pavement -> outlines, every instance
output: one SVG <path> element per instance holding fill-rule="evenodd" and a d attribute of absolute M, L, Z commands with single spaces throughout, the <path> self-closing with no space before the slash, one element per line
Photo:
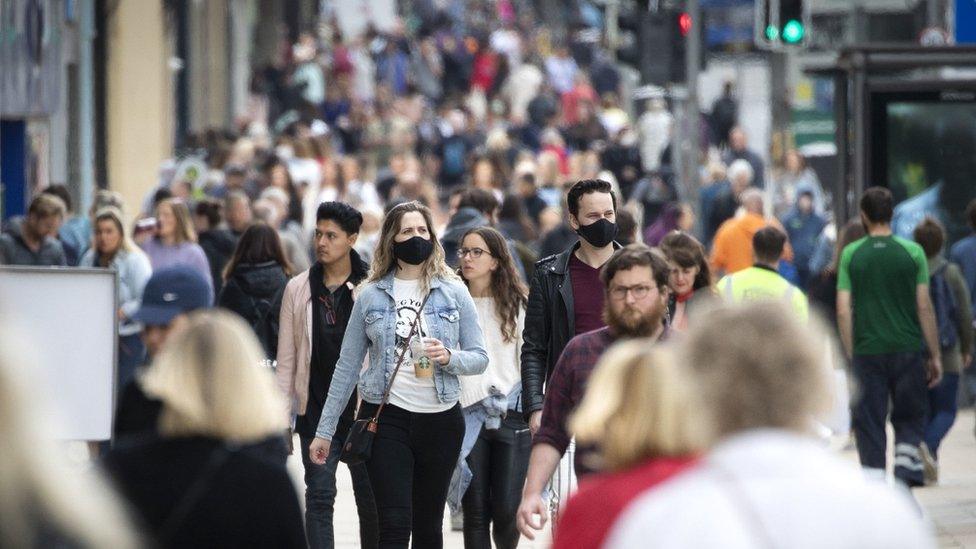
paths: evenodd
<path fill-rule="evenodd" d="M 940 485 L 916 489 L 914 493 L 925 514 L 932 523 L 938 537 L 938 545 L 942 548 L 976 548 L 976 438 L 973 431 L 976 418 L 971 408 L 960 413 L 952 429 L 940 448 Z M 338 476 L 338 495 L 335 507 L 336 549 L 354 549 L 359 547 L 358 534 L 358 522 L 348 469 L 340 464 Z M 444 548 L 464 548 L 461 532 L 451 532 L 449 515 L 445 514 L 444 531 Z M 301 495 L 304 490 L 301 459 L 296 455 L 289 457 L 288 468 Z M 549 547 L 550 538 L 548 528 L 533 542 L 522 537 L 519 547 L 529 549 Z M 853 462 L 857 462 L 856 452 L 850 449 L 841 453 Z"/>

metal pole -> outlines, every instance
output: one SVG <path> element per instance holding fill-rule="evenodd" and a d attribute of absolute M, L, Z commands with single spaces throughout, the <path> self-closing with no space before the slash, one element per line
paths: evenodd
<path fill-rule="evenodd" d="M 690 16 L 691 24 L 687 38 L 687 46 L 685 51 L 687 99 L 686 97 L 682 149 L 682 169 L 681 178 L 685 188 L 686 198 L 696 213 L 696 217 L 700 217 L 699 206 L 699 195 L 700 179 L 699 175 L 700 155 L 699 130 L 700 114 L 698 95 L 698 79 L 700 71 L 702 18 L 699 0 L 686 0 L 686 13 Z"/>
<path fill-rule="evenodd" d="M 77 212 L 85 216 L 91 206 L 95 192 L 94 169 L 94 132 L 95 128 L 94 105 L 95 98 L 94 91 L 93 41 L 95 37 L 94 22 L 95 0 L 81 0 L 78 5 L 79 11 L 79 36 L 78 79 L 79 87 L 78 114 L 79 126 L 78 130 L 79 170 L 79 201 Z"/>
<path fill-rule="evenodd" d="M 605 12 L 607 49 L 612 60 L 616 61 L 616 50 L 619 45 L 619 31 L 618 26 L 619 0 L 607 0 Z"/>

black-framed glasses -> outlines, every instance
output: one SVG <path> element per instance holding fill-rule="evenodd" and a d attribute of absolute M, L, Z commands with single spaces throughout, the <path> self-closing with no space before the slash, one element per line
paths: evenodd
<path fill-rule="evenodd" d="M 461 248 L 457 250 L 457 258 L 462 259 L 469 254 L 471 254 L 472 258 L 477 259 L 481 257 L 484 253 L 491 257 L 491 253 L 486 250 L 480 248 L 474 247 L 476 248 Z"/>
<path fill-rule="evenodd" d="M 625 300 L 628 294 L 629 293 L 633 295 L 635 300 L 641 300 L 647 297 L 651 291 L 657 288 L 656 286 L 645 285 L 639 284 L 640 285 L 628 286 L 620 286 L 610 289 L 609 293 L 611 298 L 618 301 Z"/>
<path fill-rule="evenodd" d="M 326 307 L 326 311 L 325 318 L 328 325 L 332 326 L 336 324 L 336 317 L 332 294 L 327 296 L 319 296 L 318 298 L 321 303 Z"/>

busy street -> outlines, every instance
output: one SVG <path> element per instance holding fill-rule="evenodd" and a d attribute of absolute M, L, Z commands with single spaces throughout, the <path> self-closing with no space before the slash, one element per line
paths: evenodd
<path fill-rule="evenodd" d="M 881 549 L 976 548 L 976 2 L 965 0 L 6 0 L 0 3 L 0 439 L 0 547 L 525 548 Z"/>

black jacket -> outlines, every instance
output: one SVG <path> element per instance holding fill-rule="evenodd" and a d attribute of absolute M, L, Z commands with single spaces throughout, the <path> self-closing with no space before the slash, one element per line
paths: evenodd
<path fill-rule="evenodd" d="M 299 501 L 284 464 L 267 458 L 250 447 L 236 448 L 216 439 L 201 437 L 156 438 L 112 450 L 102 464 L 121 495 L 130 505 L 139 521 L 159 547 L 258 547 L 305 548 L 306 544 Z"/>
<path fill-rule="evenodd" d="M 233 254 L 238 241 L 229 230 L 219 229 L 215 229 L 202 232 L 198 235 L 198 243 L 203 250 L 210 266 L 214 290 L 214 295 L 220 295 L 223 283 L 222 273 L 227 263 Z"/>
<path fill-rule="evenodd" d="M 531 283 L 527 306 L 521 358 L 522 396 L 523 413 L 528 417 L 531 413 L 543 409 L 544 386 L 565 346 L 575 334 L 575 322 L 573 289 L 570 281 L 568 264 L 572 254 L 581 246 L 578 242 L 564 252 L 544 258 L 536 263 Z M 613 242 L 614 249 L 620 249 L 620 244 Z M 594 291 L 604 291 L 600 287 Z"/>
<path fill-rule="evenodd" d="M 239 264 L 226 282 L 218 298 L 218 306 L 225 308 L 238 314 L 251 326 L 266 352 L 268 357 L 276 356 L 278 333 L 278 319 L 281 302 L 280 295 L 288 281 L 288 277 L 280 265 L 272 260 L 261 264 Z"/>

